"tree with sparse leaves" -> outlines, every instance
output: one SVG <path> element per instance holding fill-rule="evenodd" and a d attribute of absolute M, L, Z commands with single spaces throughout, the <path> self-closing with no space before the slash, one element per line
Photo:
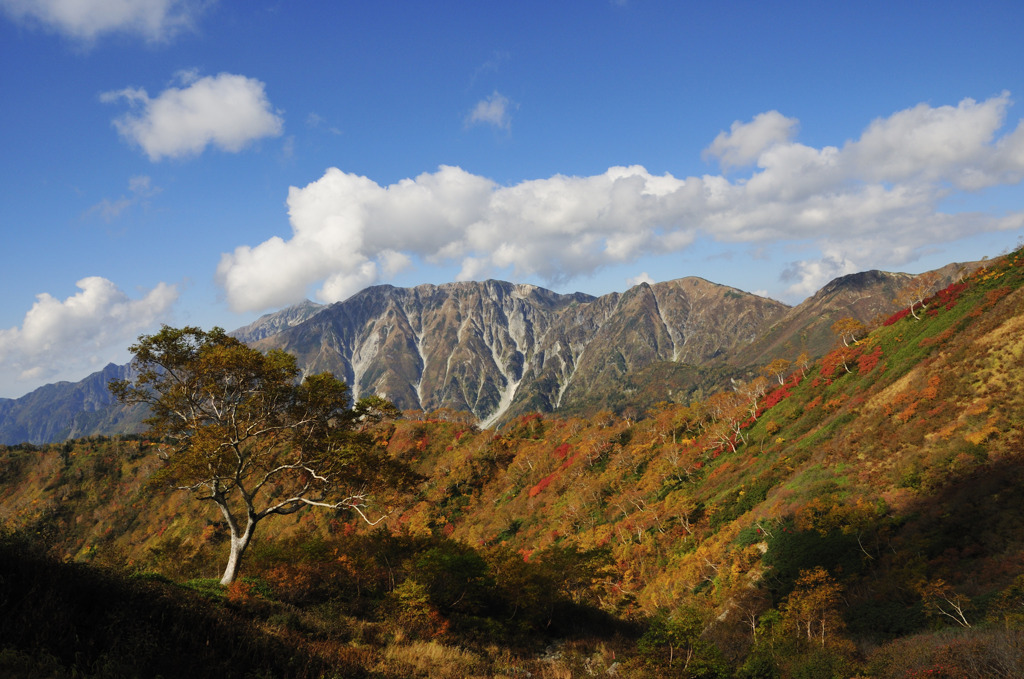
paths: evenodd
<path fill-rule="evenodd" d="M 715 448 L 722 449 L 727 446 L 732 452 L 736 452 L 738 442 L 747 443 L 742 431 L 744 423 L 748 416 L 746 402 L 743 396 L 732 390 L 714 393 L 707 401 L 707 407 L 712 420 L 711 424 L 708 428 L 708 432 Z"/>
<path fill-rule="evenodd" d="M 175 328 L 164 326 L 159 333 L 141 336 L 131 348 L 135 379 L 112 381 L 109 389 L 122 404 L 146 404 L 150 410 L 148 435 L 158 441 L 164 465 L 154 479 L 217 505 L 230 531 L 230 554 L 221 582 L 226 585 L 234 581 L 257 525 L 269 516 L 290 514 L 309 507 L 352 511 L 371 525 L 384 517 L 371 518 L 370 494 L 397 483 L 403 474 L 374 441 L 369 426 L 398 412 L 392 404 L 376 396 L 362 399 L 352 407 L 348 386 L 327 372 L 300 379 L 295 357 L 277 349 L 264 354 L 215 328 L 208 332 L 195 327 Z"/>
<path fill-rule="evenodd" d="M 861 322 L 855 318 L 851 317 L 844 317 L 832 324 L 831 329 L 841 340 L 845 348 L 849 347 L 851 343 L 855 343 L 867 333 L 867 327 Z"/>
<path fill-rule="evenodd" d="M 761 400 L 769 390 L 770 383 L 765 376 L 760 375 L 747 382 L 738 385 L 737 392 L 747 400 L 749 413 L 752 418 L 756 419 L 760 405 Z"/>
<path fill-rule="evenodd" d="M 899 306 L 908 308 L 909 312 L 916 320 L 920 320 L 916 309 L 923 309 L 925 300 L 934 290 L 937 286 L 939 281 L 939 274 L 933 270 L 912 277 L 901 289 L 895 301 Z"/>
<path fill-rule="evenodd" d="M 956 591 L 942 579 L 932 581 L 924 581 L 918 584 L 916 588 L 921 595 L 924 602 L 926 614 L 933 617 L 948 619 L 965 628 L 972 628 L 966 613 L 973 607 L 970 598 Z"/>
<path fill-rule="evenodd" d="M 774 376 L 780 385 L 785 384 L 785 381 L 792 364 L 789 360 L 782 358 L 777 358 L 761 368 L 761 373 L 767 376 Z"/>

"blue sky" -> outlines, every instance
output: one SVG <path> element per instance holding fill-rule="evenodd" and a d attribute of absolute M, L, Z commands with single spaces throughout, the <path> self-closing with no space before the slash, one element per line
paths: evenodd
<path fill-rule="evenodd" d="M 404 286 L 491 277 L 599 294 L 692 274 L 795 304 L 836 275 L 874 268 L 912 272 L 1000 253 L 1024 234 L 1024 103 L 1024 8 L 1017 2 L 671 2 L 658 0 L 535 2 L 266 2 L 259 0 L 0 0 L 0 225 L 4 238 L 0 306 L 0 397 L 17 397 L 46 382 L 80 379 L 109 362 L 126 362 L 128 344 L 161 324 L 236 327 L 303 298 L 331 303 L 377 282 Z"/>

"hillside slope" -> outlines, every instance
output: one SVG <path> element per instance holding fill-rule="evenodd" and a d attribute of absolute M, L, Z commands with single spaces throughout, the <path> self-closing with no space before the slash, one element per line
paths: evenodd
<path fill-rule="evenodd" d="M 453 540 L 465 554 L 520 554 L 522 562 L 603 553 L 609 570 L 588 579 L 581 589 L 611 615 L 638 620 L 698 621 L 696 638 L 672 628 L 724 676 L 847 676 L 857 668 L 874 677 L 939 676 L 1020 676 L 1024 621 L 1024 433 L 1024 253 L 1017 252 L 982 267 L 913 308 L 903 308 L 852 348 L 838 345 L 805 371 L 797 368 L 766 394 L 736 382 L 735 388 L 683 406 L 668 404 L 640 421 L 606 412 L 590 419 L 518 416 L 499 432 L 475 428 L 471 418 L 443 411 L 430 420 L 400 419 L 380 433 L 393 457 L 411 464 L 425 479 L 405 497 L 389 498 L 388 534 L 426 540 Z M 185 495 L 140 492 L 154 462 L 147 442 L 82 441 L 44 451 L 7 449 L 0 472 L 5 500 L 0 520 L 47 535 L 69 559 L 131 559 L 175 575 L 215 573 L 225 545 L 214 512 L 183 513 Z M 358 558 L 347 535 L 360 529 L 349 517 L 310 513 L 281 520 L 267 543 L 319 535 L 331 560 Z M 253 555 L 251 572 L 302 588 L 308 562 Z M 459 610 L 439 607 L 434 612 L 455 622 Z"/>
<path fill-rule="evenodd" d="M 831 281 L 810 297 L 786 312 L 782 318 L 755 340 L 730 357 L 730 362 L 738 365 L 765 364 L 776 358 L 792 360 L 805 351 L 814 357 L 819 357 L 831 349 L 836 337 L 830 327 L 842 317 L 852 317 L 864 324 L 872 326 L 895 311 L 899 304 L 896 300 L 916 277 L 909 274 L 872 270 L 842 276 Z M 984 261 L 962 263 L 953 263 L 921 275 L 929 280 L 926 295 L 935 293 L 985 265 Z"/>

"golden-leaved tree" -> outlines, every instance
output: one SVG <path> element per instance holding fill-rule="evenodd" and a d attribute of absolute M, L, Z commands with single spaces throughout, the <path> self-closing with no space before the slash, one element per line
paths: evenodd
<path fill-rule="evenodd" d="M 350 510 L 371 524 L 369 504 L 373 492 L 398 483 L 404 474 L 376 443 L 370 430 L 371 424 L 398 413 L 392 404 L 379 397 L 363 398 L 352 407 L 348 385 L 326 372 L 300 380 L 295 358 L 279 349 L 263 354 L 214 327 L 209 333 L 193 326 L 179 329 L 164 326 L 159 333 L 141 336 L 131 348 L 136 377 L 111 382 L 110 389 L 118 400 L 127 404 L 146 404 L 150 410 L 148 435 L 158 441 L 160 454 L 165 464 L 155 479 L 218 506 L 230 530 L 230 553 L 221 583 L 233 583 L 257 525 L 269 516 L 289 514 L 307 507 Z"/>

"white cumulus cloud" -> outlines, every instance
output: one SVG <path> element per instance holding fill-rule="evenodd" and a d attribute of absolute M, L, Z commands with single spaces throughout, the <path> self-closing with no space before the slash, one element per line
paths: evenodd
<path fill-rule="evenodd" d="M 645 271 L 636 276 L 627 278 L 626 282 L 628 287 L 632 287 L 642 284 L 640 283 L 654 284 L 655 280 Z"/>
<path fill-rule="evenodd" d="M 215 146 L 230 152 L 238 152 L 256 139 L 278 136 L 282 133 L 283 121 L 274 111 L 266 95 L 264 82 L 240 75 L 222 73 L 215 76 L 198 77 L 195 72 L 182 72 L 177 75 L 182 87 L 170 87 L 153 98 L 144 89 L 128 88 L 101 94 L 101 100 L 108 103 L 124 100 L 129 103 L 131 110 L 113 121 L 114 125 L 123 137 L 139 145 L 153 162 L 166 157 L 179 157 L 199 154 L 208 146 Z"/>
<path fill-rule="evenodd" d="M 261 310 L 302 300 L 313 287 L 320 301 L 337 301 L 391 276 L 414 261 L 460 266 L 459 279 L 478 279 L 498 272 L 559 283 L 647 255 L 681 252 L 700 238 L 733 243 L 775 243 L 806 250 L 807 257 L 789 264 L 783 275 L 787 297 L 796 301 L 837 275 L 867 268 L 897 267 L 913 260 L 926 248 L 980 233 L 1021 228 L 1024 213 L 945 212 L 941 206 L 952 193 L 1020 182 L 1024 174 L 1024 125 L 1004 132 L 1010 96 L 1003 94 L 981 102 L 966 99 L 956 106 L 917 106 L 871 122 L 858 139 L 816 149 L 795 140 L 798 121 L 770 111 L 720 134 L 705 151 L 728 167 L 747 167 L 747 176 L 707 175 L 683 178 L 651 174 L 642 166 L 612 167 L 597 176 L 555 176 L 504 186 L 450 165 L 388 186 L 333 168 L 307 187 L 289 189 L 288 201 L 292 233 L 222 255 L 217 278 L 237 311 Z"/>
<path fill-rule="evenodd" d="M 78 40 L 91 41 L 109 33 L 124 33 L 137 35 L 149 41 L 157 42 L 168 40 L 179 32 L 191 27 L 205 4 L 192 0 L 0 0 L 0 8 L 17 21 L 40 25 L 48 29 Z"/>
<path fill-rule="evenodd" d="M 61 301 L 47 293 L 39 294 L 35 303 L 25 316 L 21 326 L 0 330 L 0 381 L 10 386 L 18 383 L 35 384 L 56 379 L 79 379 L 112 361 L 124 359 L 127 346 L 142 332 L 154 325 L 171 307 L 178 297 L 176 286 L 161 283 L 138 299 L 132 299 L 106 278 L 95 276 L 82 279 L 75 284 L 81 291 Z"/>
<path fill-rule="evenodd" d="M 1010 105 L 1009 93 L 1005 93 L 980 103 L 968 97 L 955 106 L 932 107 L 921 104 L 883 119 L 873 121 L 858 141 L 848 144 L 843 153 L 851 157 L 851 169 L 864 179 L 871 181 L 899 182 L 914 179 L 950 181 L 962 188 L 973 189 L 1000 182 L 1000 154 L 992 145 L 993 139 L 1004 123 L 1006 112 Z M 1018 152 L 1023 149 L 1020 139 L 1010 141 Z"/>
<path fill-rule="evenodd" d="M 756 161 L 763 152 L 775 145 L 789 142 L 795 134 L 798 124 L 796 119 L 786 117 L 776 111 L 770 111 L 757 115 L 749 124 L 736 121 L 732 124 L 729 132 L 721 132 L 704 152 L 704 158 L 717 158 L 724 168 L 748 165 Z"/>

